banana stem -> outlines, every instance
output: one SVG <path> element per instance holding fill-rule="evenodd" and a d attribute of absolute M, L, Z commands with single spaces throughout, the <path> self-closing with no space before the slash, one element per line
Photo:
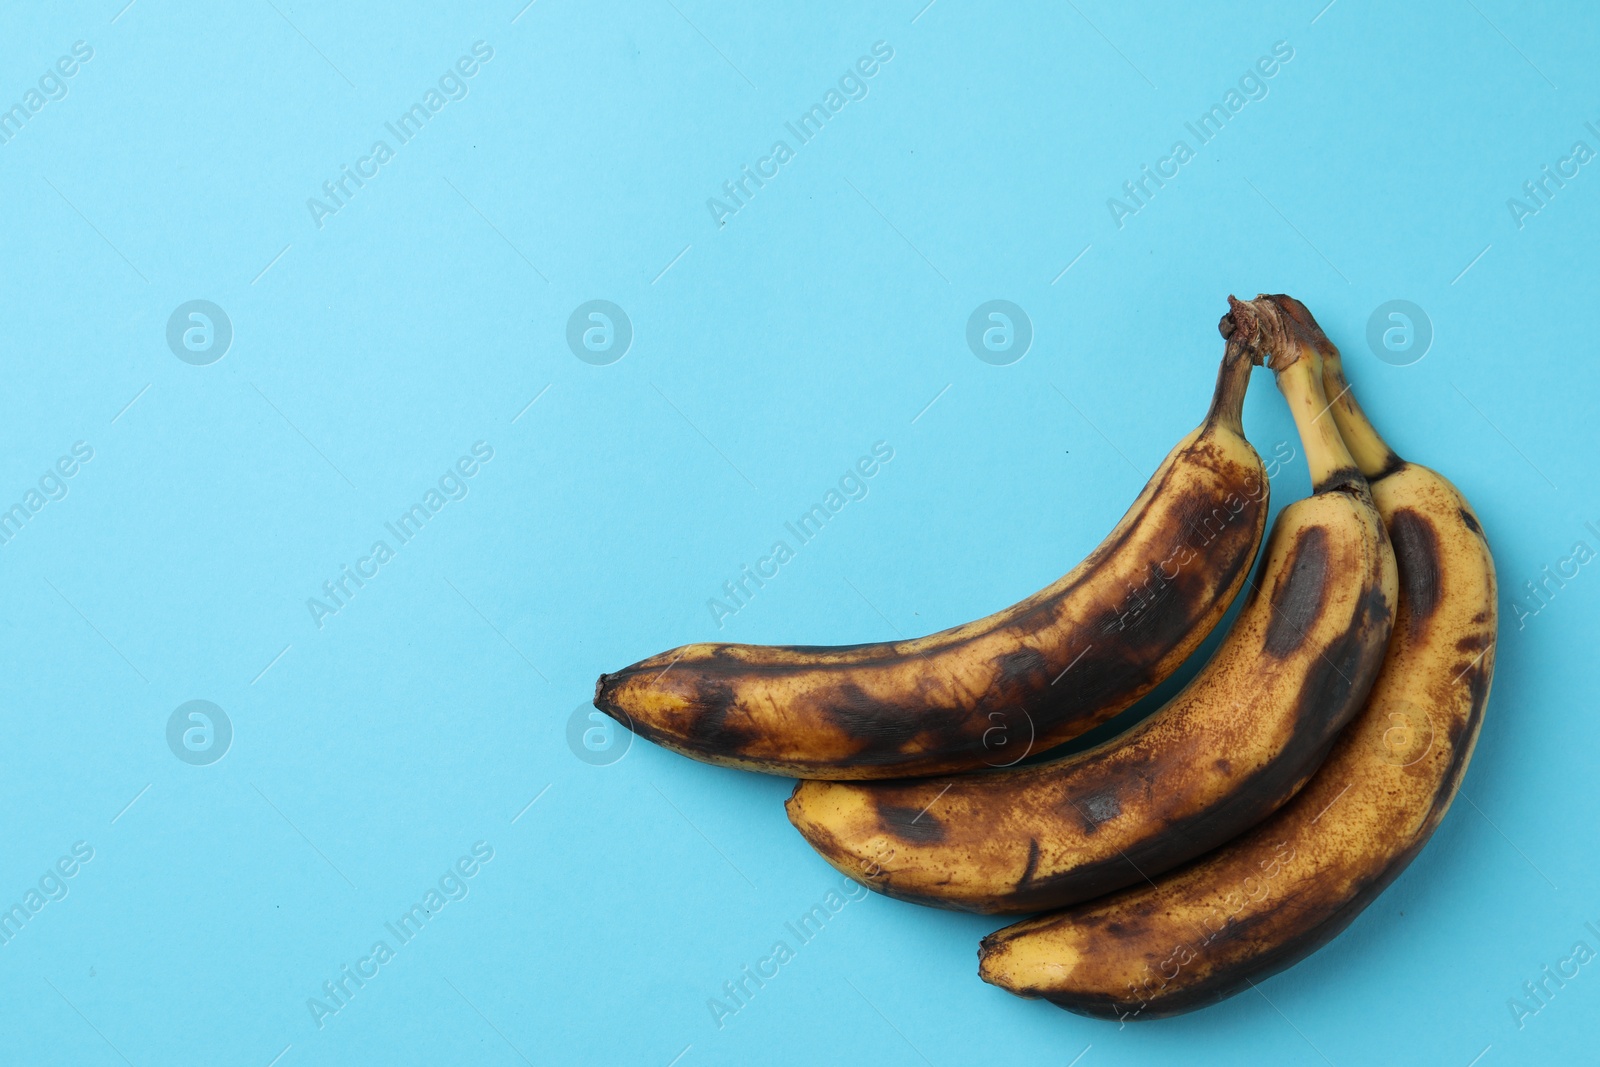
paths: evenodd
<path fill-rule="evenodd" d="M 1219 369 L 1214 393 L 1206 419 L 1206 424 L 1220 424 L 1242 436 L 1244 432 L 1242 422 L 1243 405 L 1254 364 L 1251 355 L 1244 347 L 1230 343 L 1226 347 Z"/>
<path fill-rule="evenodd" d="M 1320 493 L 1348 484 L 1350 475 L 1356 468 L 1356 463 L 1341 434 L 1335 419 L 1328 417 L 1329 407 L 1322 382 L 1322 356 L 1307 348 L 1298 359 L 1276 373 L 1278 386 L 1288 402 L 1306 453 L 1314 491 Z"/>
<path fill-rule="evenodd" d="M 1323 385 L 1332 405 L 1332 412 L 1341 434 L 1363 475 L 1371 481 L 1375 481 L 1397 470 L 1403 463 L 1374 428 L 1355 397 L 1343 372 L 1342 361 L 1336 349 L 1323 357 Z"/>
<path fill-rule="evenodd" d="M 1360 481 L 1356 461 L 1342 436 L 1336 416 L 1328 417 L 1331 406 L 1323 387 L 1324 359 L 1339 355 L 1303 304 L 1288 296 L 1260 294 L 1254 301 L 1241 301 L 1229 296 L 1230 310 L 1218 327 L 1231 346 L 1249 350 L 1254 358 L 1264 361 L 1276 374 L 1278 386 L 1288 402 L 1306 453 L 1314 490 L 1320 493 Z"/>

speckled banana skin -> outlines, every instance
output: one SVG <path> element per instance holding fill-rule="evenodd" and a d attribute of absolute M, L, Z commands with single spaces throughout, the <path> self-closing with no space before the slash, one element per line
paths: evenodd
<path fill-rule="evenodd" d="M 986 938 L 979 953 L 982 979 L 1026 997 L 1043 997 L 1080 1014 L 1129 1020 L 1165 1017 L 1213 1004 L 1295 963 L 1335 937 L 1400 874 L 1430 838 L 1460 785 L 1481 726 L 1492 680 L 1498 620 L 1495 568 L 1480 522 L 1457 488 L 1433 470 L 1400 460 L 1377 435 L 1348 390 L 1336 350 L 1322 338 L 1326 387 L 1338 426 L 1367 477 L 1395 547 L 1401 580 L 1399 606 L 1390 647 L 1366 708 L 1341 736 L 1325 764 L 1293 801 L 1255 829 L 1182 870 L 1109 897 L 1012 926 Z M 1299 303 L 1276 297 L 1285 311 L 1315 325 Z"/>
<path fill-rule="evenodd" d="M 900 778 L 1006 765 L 1077 736 L 1125 709 L 1171 674 L 1216 625 L 1242 586 L 1261 542 L 1268 506 L 1268 481 L 1262 460 L 1244 437 L 1240 416 L 1251 369 L 1251 354 L 1229 345 L 1207 419 L 1175 447 L 1106 540 L 1071 572 L 1027 599 L 994 615 L 919 639 L 839 647 L 693 644 L 670 650 L 598 679 L 594 704 L 649 740 L 704 762 L 788 776 L 833 779 Z"/>
<path fill-rule="evenodd" d="M 1339 731 L 1362 709 L 1382 661 L 1397 597 L 1394 555 L 1365 482 L 1331 419 L 1320 418 L 1326 407 L 1315 352 L 1297 347 L 1273 362 L 1304 442 L 1316 493 L 1282 510 L 1245 606 L 1216 653 L 1186 689 L 1134 729 L 1095 748 L 1045 763 L 1003 772 L 884 783 L 801 782 L 787 804 L 791 821 L 828 862 L 847 875 L 893 897 L 930 905 L 988 913 L 1028 912 L 1076 903 L 1155 877 L 1239 835 L 1285 803 L 1321 764 Z M 1258 344 L 1259 322 L 1231 342 Z"/>

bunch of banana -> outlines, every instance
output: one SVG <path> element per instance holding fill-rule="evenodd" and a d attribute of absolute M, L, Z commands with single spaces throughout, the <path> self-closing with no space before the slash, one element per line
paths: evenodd
<path fill-rule="evenodd" d="M 1335 421 L 1367 478 L 1395 546 L 1402 583 L 1393 639 L 1366 708 L 1342 736 L 1316 776 L 1289 804 L 1255 829 L 1182 870 L 1123 892 L 1012 926 L 986 938 L 979 953 L 981 978 L 1023 996 L 1044 998 L 1083 1015 L 1144 1020 L 1181 1013 L 1221 1000 L 1300 960 L 1337 935 L 1405 869 L 1439 825 L 1463 777 L 1480 727 L 1492 679 L 1498 616 L 1494 565 L 1480 522 L 1456 488 L 1433 470 L 1400 460 L 1377 434 L 1349 391 L 1338 353 L 1299 302 L 1278 295 L 1235 309 L 1235 327 L 1249 313 L 1276 325 L 1275 343 L 1307 346 L 1320 358 Z"/>
<path fill-rule="evenodd" d="M 1244 347 L 1228 345 L 1205 421 L 1173 448 L 1120 522 L 1083 562 L 1052 584 L 1005 611 L 919 639 L 834 647 L 701 643 L 675 648 L 598 679 L 594 705 L 644 737 L 701 761 L 775 774 L 824 779 L 882 779 L 953 772 L 1011 763 L 1082 734 L 1128 707 L 1174 672 L 1219 621 L 1245 580 L 1263 535 L 1269 493 L 1264 464 L 1243 435 L 1241 413 L 1252 364 Z"/>
<path fill-rule="evenodd" d="M 867 887 L 906 901 L 985 913 L 1047 912 L 984 939 L 979 973 L 986 982 L 1084 1014 L 1128 1020 L 1171 1015 L 1214 1003 L 1295 962 L 1335 936 L 1408 865 L 1442 818 L 1466 769 L 1490 689 L 1497 624 L 1494 566 L 1477 517 L 1452 485 L 1432 470 L 1399 460 L 1378 435 L 1351 394 L 1337 350 L 1298 300 L 1268 295 L 1231 304 L 1220 325 L 1226 348 L 1206 420 L 1177 444 L 1109 537 L 1073 571 L 1030 598 L 990 617 L 916 640 L 838 647 L 688 644 L 598 679 L 595 704 L 643 736 L 702 761 L 802 778 L 786 805 L 790 821 L 829 864 Z M 1253 364 L 1272 369 L 1303 443 L 1315 492 L 1280 512 L 1252 579 L 1269 501 L 1264 466 L 1243 435 L 1240 411 Z M 1070 755 L 997 770 L 992 735 L 1029 738 L 1024 754 L 1058 745 L 1109 719 L 1152 689 L 1196 649 L 1246 583 L 1245 603 L 1214 653 L 1183 691 L 1122 735 Z"/>
<path fill-rule="evenodd" d="M 1137 727 L 1094 748 L 1043 763 L 990 773 L 885 783 L 802 781 L 787 804 L 790 820 L 824 859 L 846 875 L 900 900 L 985 913 L 1026 912 L 1078 903 L 1158 875 L 1238 836 L 1286 802 L 1319 766 L 1340 729 L 1360 710 L 1379 668 L 1392 623 L 1397 578 L 1393 553 L 1365 482 L 1333 422 L 1319 417 L 1327 407 L 1321 378 L 1310 359 L 1287 355 L 1271 364 L 1290 403 L 1312 471 L 1315 495 L 1282 509 L 1245 604 L 1216 653 L 1186 688 Z M 1229 348 L 1252 347 L 1236 335 Z"/>

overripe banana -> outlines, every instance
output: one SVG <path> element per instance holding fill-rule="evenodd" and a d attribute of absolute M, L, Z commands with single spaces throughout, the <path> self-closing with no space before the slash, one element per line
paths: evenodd
<path fill-rule="evenodd" d="M 1249 598 L 1218 651 L 1184 690 L 1133 730 L 1092 749 L 1038 765 L 993 773 L 888 783 L 801 782 L 786 805 L 792 824 L 840 872 L 895 898 L 986 913 L 1039 911 L 1089 899 L 1160 874 L 1238 835 L 1282 805 L 1314 773 L 1339 731 L 1364 704 L 1389 637 L 1396 594 L 1395 560 L 1371 497 L 1326 408 L 1314 351 L 1268 347 L 1281 389 L 1289 401 L 1310 464 L 1315 494 L 1284 509 L 1277 519 Z M 1245 305 L 1235 305 L 1230 351 L 1259 350 L 1267 326 L 1281 326 Z"/>
<path fill-rule="evenodd" d="M 1414 859 L 1444 815 L 1464 775 L 1481 723 L 1492 680 L 1498 619 L 1495 570 L 1483 531 L 1469 504 L 1447 480 L 1429 469 L 1399 460 L 1372 427 L 1349 391 L 1338 356 L 1302 306 L 1284 296 L 1269 299 L 1313 338 L 1324 353 L 1324 370 L 1334 418 L 1365 475 L 1395 544 L 1401 580 L 1399 606 L 1391 645 L 1365 711 L 1344 733 L 1314 779 L 1283 809 L 1249 833 L 1179 872 L 1113 896 L 1010 927 L 985 938 L 979 955 L 982 979 L 1027 997 L 1043 997 L 1081 1014 L 1129 1019 L 1155 1018 L 1192 1010 L 1234 994 L 1310 954 L 1342 931 Z"/>
<path fill-rule="evenodd" d="M 1128 707 L 1176 669 L 1218 622 L 1246 578 L 1262 536 L 1270 493 L 1262 461 L 1244 437 L 1240 415 L 1252 364 L 1240 346 L 1228 346 L 1207 418 L 1169 453 L 1124 517 L 1097 549 L 1068 574 L 1029 598 L 991 616 L 919 639 L 836 647 L 698 643 L 670 650 L 598 679 L 594 704 L 642 736 L 698 760 L 787 776 L 838 779 L 909 777 L 1003 765 L 1075 737 Z"/>

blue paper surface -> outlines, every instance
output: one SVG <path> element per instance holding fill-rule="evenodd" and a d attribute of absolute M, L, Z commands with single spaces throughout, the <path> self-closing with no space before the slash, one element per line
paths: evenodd
<path fill-rule="evenodd" d="M 0 509 L 0 661 L 0 907 L 21 906 L 0 943 L 1 1062 L 23 1064 L 639 1063 L 1480 1064 L 1587 1063 L 1600 1007 L 1600 963 L 1578 962 L 1577 943 L 1600 952 L 1595 634 L 1600 520 L 1595 463 L 1600 12 L 1580 3 L 1072 3 L 753 6 L 701 1 L 418 4 L 101 2 L 8 6 L 0 16 Z M 786 823 L 788 781 L 703 766 L 617 733 L 587 707 L 596 675 L 687 640 L 846 643 L 925 633 L 991 612 L 1047 584 L 1095 546 L 1210 397 L 1226 295 L 1296 294 L 1338 342 L 1363 402 L 1400 453 L 1446 472 L 1474 503 L 1496 551 L 1503 623 L 1494 696 L 1464 791 L 1422 857 L 1343 936 L 1301 965 L 1210 1011 L 1122 1028 L 1017 999 L 978 981 L 975 947 L 999 922 L 857 894 L 804 940 L 790 926 L 843 883 Z M 1247 399 L 1246 430 L 1263 455 L 1297 437 L 1264 371 Z M 836 488 L 846 497 L 820 534 L 798 545 L 784 527 Z M 1298 459 L 1273 481 L 1274 509 L 1308 491 Z M 744 979 L 779 943 L 792 953 L 762 985 Z M 890 456 L 869 480 L 840 482 L 873 449 Z M 777 575 L 729 594 L 756 565 Z"/>

